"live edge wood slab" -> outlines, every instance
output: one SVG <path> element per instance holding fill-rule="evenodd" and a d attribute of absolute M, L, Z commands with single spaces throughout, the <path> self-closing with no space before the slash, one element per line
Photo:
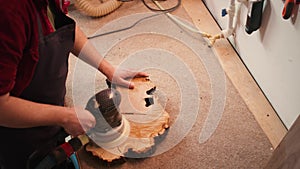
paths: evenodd
<path fill-rule="evenodd" d="M 107 162 L 112 162 L 121 158 L 126 157 L 131 157 L 128 152 L 134 153 L 136 157 L 143 154 L 151 152 L 156 143 L 155 138 L 159 136 L 164 134 L 167 128 L 169 128 L 169 113 L 165 111 L 158 97 L 155 93 L 156 85 L 147 77 L 140 78 L 135 78 L 131 80 L 135 85 L 135 89 L 129 89 L 117 86 L 116 88 L 121 94 L 121 102 L 119 108 L 120 112 L 124 118 L 126 118 L 129 123 L 130 127 L 130 132 L 128 138 L 122 143 L 118 146 L 113 148 L 104 148 L 99 146 L 92 141 L 85 146 L 86 151 L 91 152 L 95 156 Z"/>

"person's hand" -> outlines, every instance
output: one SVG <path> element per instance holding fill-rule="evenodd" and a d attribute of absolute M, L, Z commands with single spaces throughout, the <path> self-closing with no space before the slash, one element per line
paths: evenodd
<path fill-rule="evenodd" d="M 130 89 L 133 89 L 134 87 L 134 83 L 129 81 L 131 79 L 135 77 L 145 77 L 150 76 L 147 73 L 143 72 L 138 72 L 127 69 L 116 69 L 113 74 L 112 78 L 110 79 L 109 79 L 111 83 L 119 85 L 126 87 Z"/>
<path fill-rule="evenodd" d="M 147 73 L 143 72 L 131 71 L 133 70 L 119 68 L 117 69 L 104 59 L 100 62 L 98 69 L 101 72 L 105 75 L 110 82 L 110 83 L 123 86 L 128 88 L 132 89 L 134 88 L 134 84 L 129 80 L 135 77 L 145 77 L 149 76 Z"/>
<path fill-rule="evenodd" d="M 95 117 L 88 111 L 82 108 L 77 107 L 75 108 L 67 108 L 68 114 L 64 121 L 63 125 L 62 126 L 65 130 L 68 133 L 75 137 L 79 135 L 85 134 L 88 130 L 94 127 L 96 123 Z"/>

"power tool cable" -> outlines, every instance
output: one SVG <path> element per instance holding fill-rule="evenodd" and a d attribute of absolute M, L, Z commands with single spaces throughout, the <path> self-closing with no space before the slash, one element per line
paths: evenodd
<path fill-rule="evenodd" d="M 92 39 L 98 37 L 103 36 L 120 32 L 125 31 L 131 29 L 141 22 L 143 21 L 159 15 L 171 12 L 177 9 L 181 4 L 181 0 L 178 0 L 178 2 L 175 6 L 168 9 L 156 9 L 149 7 L 145 1 L 146 0 L 142 0 L 142 1 L 146 7 L 152 11 L 159 12 L 153 15 L 147 16 L 138 20 L 131 25 L 127 27 L 111 31 L 95 35 L 87 37 L 88 39 Z"/>
<path fill-rule="evenodd" d="M 88 39 L 92 39 L 98 37 L 107 35 L 119 32 L 125 31 L 130 29 L 134 27 L 138 24 L 143 21 L 162 14 L 164 13 L 159 13 L 157 14 L 151 15 L 140 19 L 136 21 L 136 22 L 131 25 L 127 27 L 111 31 L 99 34 L 92 36 L 87 37 Z"/>

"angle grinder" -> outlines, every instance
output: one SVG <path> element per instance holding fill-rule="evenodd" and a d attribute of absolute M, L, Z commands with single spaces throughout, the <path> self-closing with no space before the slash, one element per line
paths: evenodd
<path fill-rule="evenodd" d="M 83 146 L 92 141 L 99 146 L 106 148 L 116 147 L 122 143 L 126 140 L 128 136 L 130 131 L 130 127 L 128 121 L 124 118 L 122 116 L 118 109 L 121 101 L 121 94 L 116 90 L 112 88 L 108 88 L 101 91 L 89 99 L 88 104 L 87 102 L 86 110 L 90 111 L 94 116 L 96 120 L 96 126 L 90 130 L 84 135 L 82 135 L 73 138 L 57 147 L 53 150 L 45 154 L 38 151 L 32 154 L 28 161 L 27 169 L 50 169 L 58 165 L 68 159 L 73 153 L 77 151 Z"/>

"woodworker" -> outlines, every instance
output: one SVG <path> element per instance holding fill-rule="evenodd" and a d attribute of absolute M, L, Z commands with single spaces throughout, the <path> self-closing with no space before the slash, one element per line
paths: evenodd
<path fill-rule="evenodd" d="M 51 149 L 55 147 L 62 141 L 60 136 L 64 136 L 68 135 L 77 136 L 86 133 L 84 132 L 95 126 L 95 120 L 94 116 L 83 108 L 72 108 L 64 107 L 64 99 L 66 92 L 66 88 L 65 84 L 68 71 L 68 59 L 70 51 L 77 56 L 82 52 L 84 53 L 83 57 L 79 57 L 92 66 L 96 68 L 110 80 L 114 78 L 113 82 L 133 89 L 134 85 L 125 79 L 135 76 L 147 76 L 147 74 L 142 72 L 135 72 L 124 70 L 117 73 L 116 69 L 99 54 L 97 52 L 81 51 L 87 42 L 87 38 L 73 20 L 66 15 L 66 3 L 61 0 L 0 0 L 0 93 L 0 131 L 1 135 L 0 144 L 0 169 L 25 169 L 28 158 L 36 149 L 42 147 Z M 62 166 L 57 166 L 57 168 L 66 168 L 63 163 Z"/>

